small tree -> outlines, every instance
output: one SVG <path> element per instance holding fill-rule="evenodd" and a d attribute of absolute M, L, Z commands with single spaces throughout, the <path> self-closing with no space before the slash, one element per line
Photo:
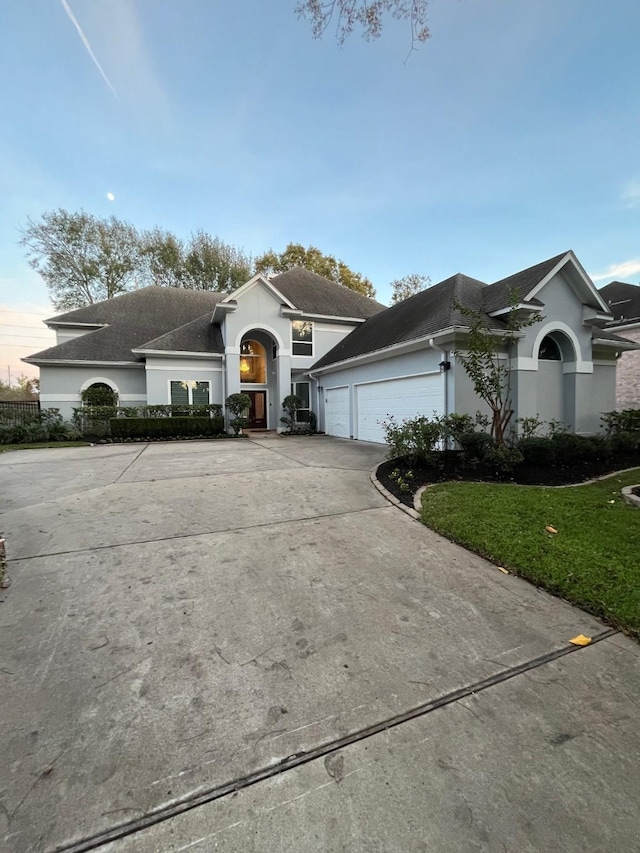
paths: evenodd
<path fill-rule="evenodd" d="M 251 399 L 247 394 L 241 393 L 236 393 L 227 397 L 225 403 L 228 413 L 234 417 L 229 421 L 230 425 L 234 430 L 234 435 L 239 435 L 241 429 L 247 425 L 248 419 L 242 415 L 248 410 L 251 404 Z"/>
<path fill-rule="evenodd" d="M 287 415 L 279 420 L 286 425 L 291 433 L 293 432 L 295 427 L 297 411 L 304 405 L 302 400 L 298 395 L 292 394 L 285 397 L 283 401 L 282 406 Z"/>
<path fill-rule="evenodd" d="M 118 405 L 118 395 L 111 387 L 104 383 L 94 383 L 79 394 L 84 405 L 92 407 L 97 406 L 112 406 L 114 407 Z"/>
<path fill-rule="evenodd" d="M 506 319 L 504 328 L 497 329 L 489 326 L 487 315 L 475 309 L 470 309 L 456 302 L 453 307 L 469 319 L 469 330 L 464 350 L 456 350 L 454 355 L 472 381 L 475 393 L 487 404 L 491 411 L 491 434 L 497 447 L 504 446 L 506 433 L 514 412 L 511 406 L 511 374 L 510 359 L 516 341 L 521 330 L 533 325 L 544 318 L 538 312 L 528 317 L 523 317 L 517 309 L 518 295 L 513 293 L 510 299 L 510 309 Z"/>

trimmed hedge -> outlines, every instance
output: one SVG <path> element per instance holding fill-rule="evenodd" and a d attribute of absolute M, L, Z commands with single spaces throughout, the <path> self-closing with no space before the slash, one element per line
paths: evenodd
<path fill-rule="evenodd" d="M 186 437 L 220 435 L 224 433 L 224 418 L 220 416 L 212 417 L 200 417 L 196 416 L 174 417 L 168 418 L 163 417 L 155 418 L 111 418 L 109 422 L 112 438 L 117 439 L 154 439 L 172 437 Z"/>

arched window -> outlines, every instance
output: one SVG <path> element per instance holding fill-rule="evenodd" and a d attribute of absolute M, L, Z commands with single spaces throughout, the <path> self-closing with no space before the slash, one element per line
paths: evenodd
<path fill-rule="evenodd" d="M 81 399 L 85 405 L 94 406 L 116 406 L 118 403 L 118 395 L 114 389 L 105 383 L 101 382 L 95 382 L 81 392 Z"/>
<path fill-rule="evenodd" d="M 259 342 L 255 340 L 247 340 L 242 342 L 240 349 L 240 379 L 241 383 L 247 383 L 266 384 L 267 379 L 266 362 L 266 351 L 264 346 Z"/>
<path fill-rule="evenodd" d="M 562 361 L 562 354 L 559 345 L 551 336 L 547 335 L 543 339 L 540 345 L 538 357 L 540 360 L 553 361 Z"/>

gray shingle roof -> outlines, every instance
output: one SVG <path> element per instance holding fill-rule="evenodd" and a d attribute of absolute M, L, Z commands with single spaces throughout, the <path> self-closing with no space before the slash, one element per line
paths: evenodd
<path fill-rule="evenodd" d="M 490 313 L 509 307 L 512 294 L 516 295 L 519 300 L 523 300 L 530 291 L 545 278 L 568 252 L 564 252 L 556 256 L 493 283 L 487 289 L 485 295 L 485 311 Z"/>
<path fill-rule="evenodd" d="M 330 281 L 301 267 L 296 267 L 271 278 L 272 283 L 280 293 L 304 313 L 367 319 L 384 310 L 385 306 L 348 288 Z"/>
<path fill-rule="evenodd" d="M 144 350 L 185 352 L 224 353 L 224 344 L 219 326 L 211 324 L 211 310 L 200 317 L 155 339 L 140 345 L 135 349 Z"/>
<path fill-rule="evenodd" d="M 108 361 L 141 361 L 131 351 L 143 342 L 155 339 L 201 316 L 207 311 L 213 312 L 215 306 L 225 294 L 165 287 L 152 286 L 133 291 L 127 294 L 51 318 L 51 322 L 109 324 L 102 328 L 30 356 L 28 360 L 35 363 L 50 360 Z"/>
<path fill-rule="evenodd" d="M 640 285 L 632 284 L 618 281 L 614 281 L 598 290 L 601 296 L 609 306 L 614 319 L 609 325 L 617 326 L 640 322 Z"/>
<path fill-rule="evenodd" d="M 353 331 L 315 364 L 313 369 L 322 367 L 432 334 L 453 326 L 468 326 L 470 320 L 453 306 L 456 302 L 467 308 L 482 311 L 483 294 L 487 286 L 482 282 L 459 273 L 375 315 Z M 486 318 L 492 328 L 503 329 L 505 324 L 500 321 Z"/>

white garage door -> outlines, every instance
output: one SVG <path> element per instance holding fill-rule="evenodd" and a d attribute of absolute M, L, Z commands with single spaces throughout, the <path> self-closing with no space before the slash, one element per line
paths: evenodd
<path fill-rule="evenodd" d="M 443 414 L 444 409 L 442 377 L 438 374 L 388 380 L 357 386 L 356 394 L 357 406 L 357 439 L 383 443 L 385 439 L 382 424 L 391 414 L 398 421 L 419 416 L 433 417 L 434 412 L 439 415 Z"/>
<path fill-rule="evenodd" d="M 350 438 L 349 388 L 345 387 L 329 389 L 325 390 L 325 417 L 326 421 L 325 430 L 328 435 L 346 438 Z"/>

